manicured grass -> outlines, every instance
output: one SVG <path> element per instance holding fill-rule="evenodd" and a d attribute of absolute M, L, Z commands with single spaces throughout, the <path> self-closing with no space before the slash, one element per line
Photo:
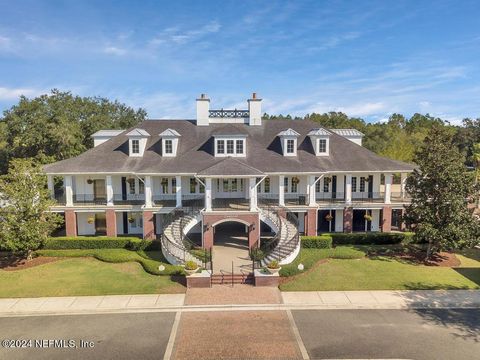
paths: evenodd
<path fill-rule="evenodd" d="M 354 259 L 329 259 L 327 263 L 322 263 L 309 272 L 281 285 L 281 290 L 290 291 L 335 290 L 382 290 L 405 289 L 480 289 L 480 263 L 477 250 L 471 250 L 463 255 L 457 255 L 463 265 L 457 268 L 440 267 L 409 264 L 385 257 L 378 257 L 374 260 L 366 258 Z M 298 263 L 306 260 L 311 263 L 318 259 L 325 258 L 324 250 L 308 249 L 302 249 L 303 259 L 298 259 Z"/>
<path fill-rule="evenodd" d="M 17 271 L 6 271 L 0 270 L 0 297 L 28 297 L 61 296 L 97 295 L 130 294 L 182 293 L 185 289 L 183 286 L 173 281 L 170 276 L 156 276 L 146 273 L 138 262 L 130 262 L 113 264 L 100 261 L 93 258 L 71 258 Z"/>
<path fill-rule="evenodd" d="M 104 262 L 115 263 L 136 262 L 140 264 L 146 272 L 155 275 L 168 275 L 183 274 L 183 268 L 179 266 L 174 266 L 167 263 L 162 254 L 161 251 L 137 251 L 137 252 L 124 249 L 79 249 L 75 250 L 39 250 L 35 253 L 40 256 L 59 257 L 93 257 Z M 157 268 L 161 265 L 165 266 L 165 270 L 161 271 Z"/>

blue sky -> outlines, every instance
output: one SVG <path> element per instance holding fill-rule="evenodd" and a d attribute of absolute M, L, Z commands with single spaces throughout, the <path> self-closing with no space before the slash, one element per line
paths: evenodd
<path fill-rule="evenodd" d="M 301 115 L 313 112 L 340 111 L 372 121 L 382 121 L 394 112 L 410 115 L 416 112 L 429 113 L 456 122 L 465 117 L 480 117 L 480 29 L 479 25 L 480 5 L 478 1 L 233 1 L 14 1 L 0 0 L 0 111 L 15 104 L 20 93 L 30 97 L 58 88 L 82 95 L 97 95 L 119 100 L 136 107 L 144 107 L 152 118 L 194 118 L 195 98 L 204 91 L 211 97 L 211 107 L 244 108 L 247 97 L 255 90 L 264 100 L 264 110 L 270 113 Z"/>

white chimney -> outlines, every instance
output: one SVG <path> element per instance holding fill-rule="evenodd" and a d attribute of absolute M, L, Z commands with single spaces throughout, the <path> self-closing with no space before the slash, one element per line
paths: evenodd
<path fill-rule="evenodd" d="M 209 110 L 210 100 L 207 96 L 206 94 L 201 94 L 200 98 L 196 98 L 196 111 L 197 115 L 196 122 L 197 126 L 208 126 L 209 124 Z"/>
<path fill-rule="evenodd" d="M 249 121 L 249 125 L 261 125 L 262 123 L 262 116 L 261 103 L 262 99 L 257 98 L 257 97 L 256 93 L 253 93 L 251 99 L 248 99 Z"/>

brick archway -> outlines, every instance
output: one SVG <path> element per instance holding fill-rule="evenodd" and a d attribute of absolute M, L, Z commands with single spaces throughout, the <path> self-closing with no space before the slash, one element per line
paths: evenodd
<path fill-rule="evenodd" d="M 260 221 L 258 213 L 254 214 L 249 213 L 243 214 L 236 213 L 238 214 L 203 214 L 203 248 L 209 249 L 213 247 L 214 233 L 214 227 L 225 222 L 237 222 L 248 226 L 248 244 L 250 249 L 260 238 Z"/>

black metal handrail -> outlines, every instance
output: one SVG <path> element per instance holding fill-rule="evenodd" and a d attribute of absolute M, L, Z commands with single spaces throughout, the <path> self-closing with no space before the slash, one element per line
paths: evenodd
<path fill-rule="evenodd" d="M 145 204 L 145 195 L 143 194 L 130 194 L 117 193 L 113 194 L 113 201 L 115 205 L 123 205 L 121 204 L 130 205 L 141 205 Z"/>
<path fill-rule="evenodd" d="M 231 211 L 249 211 L 250 207 L 250 203 L 249 199 L 241 198 L 216 198 L 212 200 L 212 210 Z"/>
<path fill-rule="evenodd" d="M 107 199 L 106 195 L 100 196 L 96 196 L 93 194 L 74 194 L 73 197 L 73 203 L 76 204 L 80 204 L 101 205 L 106 205 L 107 203 Z"/>
<path fill-rule="evenodd" d="M 341 192 L 317 192 L 315 196 L 316 200 L 316 201 L 325 202 L 344 202 L 345 200 L 345 193 Z"/>
<path fill-rule="evenodd" d="M 219 109 L 221 110 L 209 110 L 209 117 L 224 118 L 248 118 L 249 116 L 249 111 L 247 110 L 239 110 L 235 109 L 231 110 Z"/>

